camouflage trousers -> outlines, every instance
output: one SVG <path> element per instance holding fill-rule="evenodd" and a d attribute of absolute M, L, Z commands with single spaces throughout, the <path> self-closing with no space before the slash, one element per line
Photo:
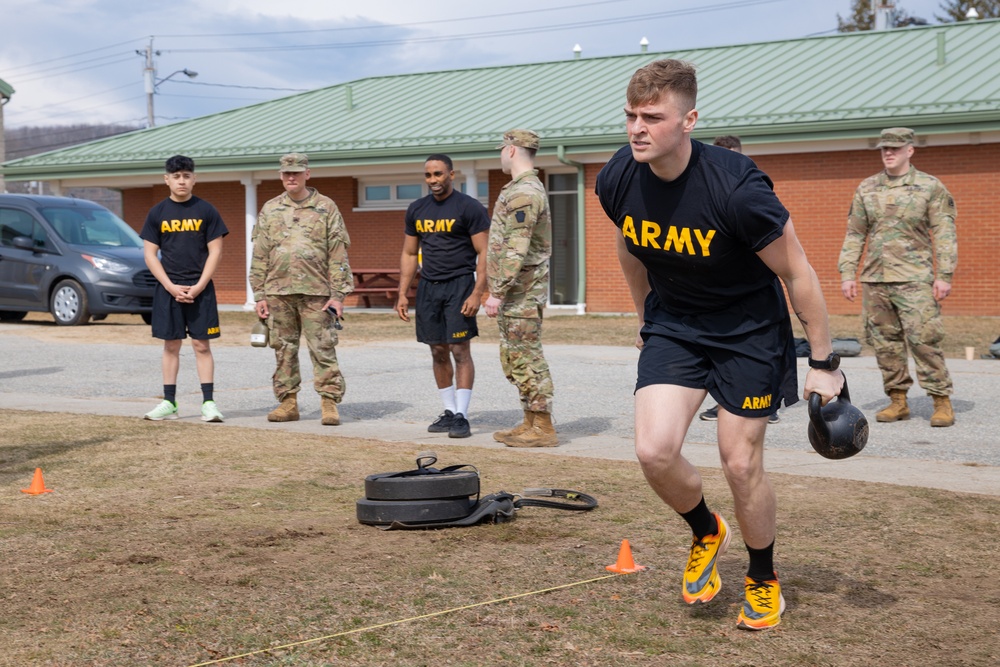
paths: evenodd
<path fill-rule="evenodd" d="M 274 393 L 279 402 L 289 395 L 299 393 L 301 381 L 299 354 L 300 338 L 304 335 L 313 365 L 314 388 L 321 396 L 332 398 L 339 404 L 345 392 L 346 385 L 338 364 L 335 347 L 338 342 L 337 332 L 332 326 L 332 317 L 323 309 L 328 297 L 305 295 L 266 295 L 270 315 L 268 319 L 270 343 L 276 354 L 276 369 L 272 378 Z"/>
<path fill-rule="evenodd" d="M 908 369 L 907 349 L 913 355 L 919 385 L 930 395 L 947 396 L 952 394 L 953 386 L 939 343 L 943 340 L 944 332 L 939 303 L 934 299 L 931 285 L 926 283 L 862 283 L 862 303 L 865 332 L 868 342 L 873 346 L 882 375 L 884 388 L 887 394 L 893 390 L 907 390 L 914 384 Z"/>
<path fill-rule="evenodd" d="M 500 335 L 500 360 L 505 376 L 518 390 L 523 411 L 551 413 L 554 390 L 550 370 L 543 354 L 541 339 L 542 325 L 542 312 L 541 305 L 531 309 L 520 308 L 518 314 L 534 312 L 533 316 L 515 317 L 501 309 L 497 317 Z"/>

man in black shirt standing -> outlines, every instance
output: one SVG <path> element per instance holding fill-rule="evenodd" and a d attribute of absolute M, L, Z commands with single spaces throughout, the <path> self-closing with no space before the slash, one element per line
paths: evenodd
<path fill-rule="evenodd" d="M 636 454 L 648 482 L 661 499 L 684 518 L 694 533 L 682 587 L 682 598 L 689 604 L 709 602 L 722 586 L 716 566 L 732 535 L 723 517 L 707 508 L 698 471 L 681 453 L 685 435 L 707 392 L 719 403 L 718 438 L 722 467 L 734 497 L 735 515 L 750 558 L 745 584 L 745 600 L 737 622 L 742 629 L 759 630 L 778 625 L 785 604 L 772 560 L 776 530 L 776 498 L 763 466 L 763 444 L 768 418 L 783 399 L 787 406 L 797 400 L 796 364 L 791 323 L 781 281 L 810 342 L 813 355 L 803 394 L 819 393 L 824 403 L 840 393 L 844 381 L 831 345 L 825 302 L 818 280 L 801 247 L 788 214 L 774 194 L 770 179 L 745 155 L 690 139 L 697 120 L 697 81 L 692 64 L 662 59 L 637 70 L 628 86 L 625 110 L 629 145 L 618 151 L 598 175 L 596 192 L 608 216 L 618 226 L 617 255 L 642 324 L 636 344 L 641 349 L 635 395 Z"/>
<path fill-rule="evenodd" d="M 170 192 L 169 197 L 150 209 L 140 235 L 144 242 L 144 255 L 147 266 L 158 282 L 154 294 L 152 314 L 152 336 L 164 340 L 162 363 L 164 398 L 158 406 L 144 415 L 145 419 L 156 421 L 178 418 L 176 387 L 182 340 L 190 335 L 203 397 L 202 421 L 221 422 L 224 418 L 214 402 L 214 361 L 209 340 L 220 337 L 220 326 L 214 285 L 212 278 L 221 258 L 224 236 L 229 233 L 220 215 L 211 204 L 193 195 L 195 182 L 194 163 L 190 157 L 176 155 L 166 161 L 164 179 Z"/>
<path fill-rule="evenodd" d="M 471 437 L 468 413 L 475 373 L 470 346 L 470 340 L 478 335 L 476 318 L 486 286 L 486 256 L 490 221 L 482 202 L 453 189 L 454 170 L 452 160 L 446 155 L 435 154 L 426 158 L 424 175 L 430 194 L 412 203 L 406 213 L 399 288 L 396 310 L 402 320 L 409 322 L 407 293 L 418 268 L 418 252 L 422 259 L 421 274 L 416 297 L 416 340 L 430 345 L 436 383 L 444 405 L 444 412 L 428 428 L 429 432 L 447 433 L 452 438 Z"/>

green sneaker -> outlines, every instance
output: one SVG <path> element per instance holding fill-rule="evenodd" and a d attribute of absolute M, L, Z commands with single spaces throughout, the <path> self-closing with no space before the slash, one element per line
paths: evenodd
<path fill-rule="evenodd" d="M 144 415 L 144 419 L 155 421 L 178 419 L 178 409 L 176 403 L 164 399 L 157 407 Z"/>
<path fill-rule="evenodd" d="M 209 422 L 223 422 L 224 417 L 217 407 L 214 401 L 205 401 L 202 406 L 202 421 Z"/>

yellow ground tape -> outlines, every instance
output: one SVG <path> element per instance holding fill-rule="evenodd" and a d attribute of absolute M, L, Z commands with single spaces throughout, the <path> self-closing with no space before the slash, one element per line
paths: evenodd
<path fill-rule="evenodd" d="M 399 620 L 387 622 L 310 639 L 267 648 L 195 664 L 189 667 L 203 667 L 260 654 L 324 641 L 338 637 L 374 630 L 413 621 L 425 619 L 474 608 L 513 600 L 529 596 L 545 593 L 600 581 L 621 576 L 623 574 L 616 573 L 595 578 L 534 591 L 467 605 Z"/>

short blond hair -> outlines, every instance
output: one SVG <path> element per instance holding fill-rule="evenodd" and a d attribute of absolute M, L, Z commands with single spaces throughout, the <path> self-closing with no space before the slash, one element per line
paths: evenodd
<path fill-rule="evenodd" d="M 697 79 L 694 65 L 688 62 L 672 59 L 656 60 L 634 72 L 627 89 L 626 100 L 631 107 L 657 102 L 665 92 L 671 92 L 687 106 L 686 111 L 695 108 L 697 96 Z"/>

